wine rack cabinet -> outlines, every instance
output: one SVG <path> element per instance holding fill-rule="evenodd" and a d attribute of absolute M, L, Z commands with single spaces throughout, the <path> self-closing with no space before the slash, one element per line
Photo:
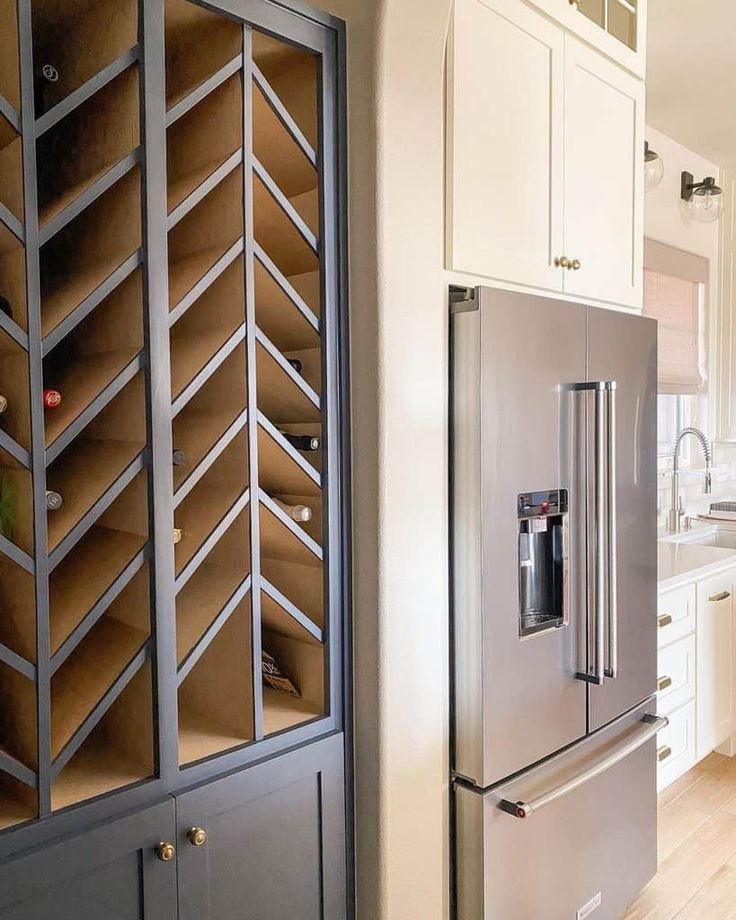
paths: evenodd
<path fill-rule="evenodd" d="M 292 8 L 264 0 L 0 0 L 0 674 L 0 856 L 45 826 L 49 835 L 75 826 L 74 814 L 100 818 L 339 733 L 344 728 L 345 643 L 348 603 L 347 361 L 344 280 L 341 34 L 297 0 Z"/>

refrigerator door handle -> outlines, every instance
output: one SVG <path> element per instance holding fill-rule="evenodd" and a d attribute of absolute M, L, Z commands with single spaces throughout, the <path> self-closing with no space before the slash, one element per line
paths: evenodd
<path fill-rule="evenodd" d="M 606 677 L 613 679 L 618 678 L 618 614 L 617 591 L 617 511 L 616 426 L 616 381 L 610 381 L 605 385 L 608 399 L 607 416 L 608 480 L 607 519 L 608 561 L 607 581 L 608 597 L 608 664 L 604 672 Z"/>
<path fill-rule="evenodd" d="M 606 396 L 606 383 L 599 382 L 594 384 L 595 390 L 595 455 L 594 459 L 595 479 L 595 519 L 594 523 L 595 545 L 595 595 L 594 664 L 590 682 L 601 686 L 604 682 L 605 656 L 605 627 L 606 597 L 604 593 L 607 572 L 606 551 L 606 531 L 603 518 L 609 493 L 604 475 L 606 460 L 606 449 L 604 425 L 604 415 Z"/>
<path fill-rule="evenodd" d="M 557 786 L 527 801 L 514 802 L 507 799 L 501 799 L 497 805 L 501 810 L 518 819 L 524 819 L 566 795 L 610 769 L 628 757 L 654 737 L 661 730 L 668 725 L 669 720 L 665 717 L 646 713 L 634 735 L 615 747 L 601 759 Z"/>

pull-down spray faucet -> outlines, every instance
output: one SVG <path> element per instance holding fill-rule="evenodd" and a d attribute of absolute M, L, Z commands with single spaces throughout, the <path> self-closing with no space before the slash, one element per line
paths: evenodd
<path fill-rule="evenodd" d="M 687 427 L 682 429 L 676 438 L 673 455 L 672 486 L 672 495 L 671 506 L 668 516 L 668 532 L 678 534 L 681 530 L 681 522 L 683 514 L 682 502 L 679 493 L 679 458 L 680 446 L 685 436 L 692 435 L 697 439 L 701 446 L 705 460 L 704 485 L 704 494 L 710 494 L 712 490 L 712 454 L 710 445 L 705 435 L 700 429 L 693 427 Z"/>

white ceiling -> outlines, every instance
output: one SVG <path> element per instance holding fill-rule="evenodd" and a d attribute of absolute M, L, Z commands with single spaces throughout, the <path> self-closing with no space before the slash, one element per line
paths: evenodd
<path fill-rule="evenodd" d="M 736 2 L 728 0 L 649 0 L 648 27 L 647 100 L 647 123 L 719 165 L 736 163 Z"/>

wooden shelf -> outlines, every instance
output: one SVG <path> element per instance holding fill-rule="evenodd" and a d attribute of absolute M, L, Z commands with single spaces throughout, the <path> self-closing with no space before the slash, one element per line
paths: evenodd
<path fill-rule="evenodd" d="M 287 369 L 280 364 L 273 354 L 259 340 L 256 350 L 258 406 L 270 421 L 277 426 L 287 423 L 321 422 L 321 409 L 313 402 Z"/>
<path fill-rule="evenodd" d="M 4 23 L 0 34 L 0 94 L 16 111 L 20 111 L 20 103 L 18 37 L 17 0 L 0 0 L 0 22 Z"/>
<path fill-rule="evenodd" d="M 315 704 L 269 687 L 263 687 L 263 716 L 264 734 L 269 735 L 292 728 L 319 717 L 323 715 L 322 709 Z"/>
<path fill-rule="evenodd" d="M 74 549 L 50 575 L 50 649 L 53 656 L 64 643 L 141 551 L 145 543 L 145 536 L 108 528 L 96 523 L 85 535 Z"/>
<path fill-rule="evenodd" d="M 26 267 L 24 250 L 19 240 L 0 221 L 0 296 L 4 296 L 9 301 L 12 312 L 12 321 L 25 331 L 27 326 Z"/>
<path fill-rule="evenodd" d="M 0 831 L 32 820 L 37 817 L 37 807 L 35 801 L 35 791 L 24 787 L 15 779 L 4 774 L 0 774 Z"/>
<path fill-rule="evenodd" d="M 321 348 L 319 346 L 310 348 L 293 348 L 282 351 L 283 356 L 287 359 L 297 359 L 301 364 L 301 369 L 298 374 L 314 392 L 320 393 L 322 389 L 322 357 Z"/>
<path fill-rule="evenodd" d="M 107 173 L 116 164 L 138 147 L 140 140 L 139 113 L 139 79 L 137 66 L 133 65 L 83 103 L 64 119 L 37 140 L 39 219 L 41 227 L 45 226 Z"/>
<path fill-rule="evenodd" d="M 231 443 L 177 508 L 174 517 L 175 527 L 182 529 L 182 539 L 175 547 L 175 569 L 178 576 L 237 500 L 248 488 L 247 451 L 247 432 L 243 431 Z"/>
<path fill-rule="evenodd" d="M 303 466 L 310 466 L 304 459 L 301 466 L 276 440 L 263 426 L 259 424 L 258 435 L 259 469 L 259 483 L 270 495 L 293 494 L 319 498 L 321 493 L 320 485 L 315 480 L 316 473 L 310 476 Z M 316 452 L 307 455 L 312 460 Z"/>
<path fill-rule="evenodd" d="M 179 688 L 179 764 L 189 764 L 247 743 L 253 739 L 253 717 L 250 607 L 246 598 L 227 620 Z"/>
<path fill-rule="evenodd" d="M 321 645 L 320 639 L 315 635 L 315 631 L 322 632 L 311 621 L 305 622 L 293 615 L 288 601 L 283 603 L 265 591 L 261 592 L 261 618 L 262 628 L 269 632 L 309 644 L 317 646 Z"/>
<path fill-rule="evenodd" d="M 171 357 L 172 399 L 176 399 L 185 388 L 245 321 L 245 283 L 242 258 L 231 264 L 174 326 L 171 333 Z"/>
<path fill-rule="evenodd" d="M 0 449 L 0 534 L 25 553 L 33 556 L 33 494 L 31 476 L 29 472 L 21 467 L 15 459 Z"/>
<path fill-rule="evenodd" d="M 253 36 L 253 58 L 274 91 L 297 124 L 313 148 L 317 148 L 318 134 L 318 85 L 319 71 L 318 56 L 309 52 L 300 50 L 277 39 L 254 31 Z"/>
<path fill-rule="evenodd" d="M 35 683 L 4 663 L 0 662 L 0 733 L 0 748 L 31 770 L 37 770 L 37 704 Z"/>
<path fill-rule="evenodd" d="M 60 75 L 59 82 L 49 87 L 44 108 L 47 111 L 136 44 L 138 36 L 138 0 L 65 0 L 61 8 L 56 0 L 34 0 L 33 11 L 34 60 L 40 66 L 48 62 L 56 67 Z M 36 119 L 43 113 L 36 110 Z"/>
<path fill-rule="evenodd" d="M 98 703 L 148 639 L 148 632 L 105 614 L 51 680 L 52 716 L 52 757 L 57 757 Z"/>
<path fill-rule="evenodd" d="M 253 83 L 253 148 L 256 157 L 264 166 L 285 195 L 290 199 L 308 192 L 316 192 L 318 185 L 318 176 L 314 165 L 304 151 L 297 143 L 258 85 Z"/>
<path fill-rule="evenodd" d="M 318 330 L 305 314 L 292 301 L 284 290 L 259 260 L 255 258 L 254 265 L 256 316 L 258 325 L 281 352 L 296 350 L 318 348 L 320 340 Z"/>
<path fill-rule="evenodd" d="M 147 662 L 132 679 L 67 765 L 58 775 L 52 785 L 52 809 L 57 810 L 142 781 L 154 774 L 154 760 L 151 666 Z"/>
<path fill-rule="evenodd" d="M 172 212 L 234 153 L 242 148 L 242 136 L 243 106 L 241 82 L 239 74 L 234 74 L 169 128 L 167 134 L 168 212 Z"/>
<path fill-rule="evenodd" d="M 244 348 L 236 348 L 220 367 L 173 420 L 173 446 L 185 453 L 185 463 L 173 469 L 175 491 L 184 483 L 221 436 L 244 410 L 247 403 L 245 387 L 246 377 Z"/>
<path fill-rule="evenodd" d="M 166 85 L 167 109 L 172 108 L 242 51 L 242 29 L 237 23 L 183 0 L 166 0 L 165 9 L 166 55 Z"/>
<path fill-rule="evenodd" d="M 231 597 L 247 576 L 247 572 L 234 568 L 228 568 L 207 562 L 200 567 L 177 597 L 177 663 L 180 667 L 214 622 Z"/>
<path fill-rule="evenodd" d="M 137 168 L 128 173 L 41 249 L 42 332 L 45 337 L 67 317 L 141 246 L 141 223 L 140 172 Z"/>
<path fill-rule="evenodd" d="M 254 233 L 256 241 L 273 261 L 284 275 L 289 278 L 318 271 L 318 259 L 314 248 L 297 228 L 296 224 L 287 214 L 283 207 L 273 196 L 260 177 L 254 173 L 253 180 Z"/>
<path fill-rule="evenodd" d="M 36 663 L 35 583 L 32 575 L 19 567 L 0 552 L 0 608 L 2 612 L 0 619 L 0 642 L 29 662 Z"/>
<path fill-rule="evenodd" d="M 0 329 L 0 393 L 8 399 L 7 410 L 0 416 L 0 428 L 24 448 L 30 451 L 30 412 L 28 362 L 27 352 Z"/>
<path fill-rule="evenodd" d="M 24 217 L 23 194 L 22 149 L 22 142 L 19 135 L 8 121 L 0 113 L 0 204 L 4 205 L 16 219 L 22 222 Z"/>
<path fill-rule="evenodd" d="M 169 270 L 170 306 L 174 308 L 207 272 L 243 235 L 243 192 L 242 167 L 233 171 L 169 232 Z"/>

